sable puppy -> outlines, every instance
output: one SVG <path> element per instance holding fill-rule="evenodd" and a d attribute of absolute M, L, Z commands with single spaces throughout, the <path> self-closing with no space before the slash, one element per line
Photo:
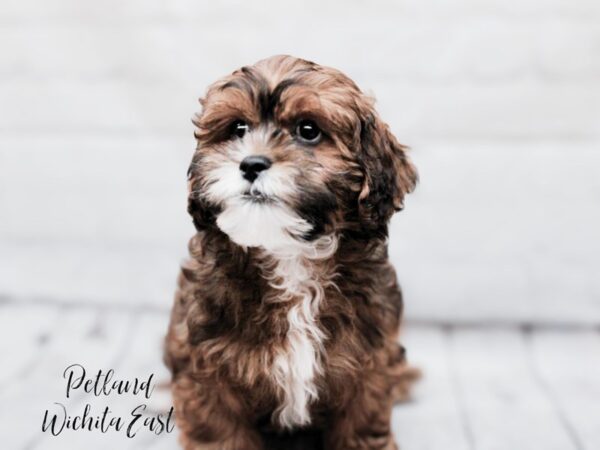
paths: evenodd
<path fill-rule="evenodd" d="M 236 450 L 320 448 L 337 450 L 396 448 L 389 428 L 392 402 L 405 394 L 416 373 L 406 367 L 403 348 L 396 341 L 402 309 L 402 297 L 387 252 L 388 222 L 394 211 L 401 210 L 404 196 L 414 189 L 418 176 L 403 147 L 378 116 L 371 100 L 342 72 L 289 56 L 275 56 L 238 70 L 210 86 L 195 119 L 197 146 L 189 171 L 189 210 L 197 231 L 189 243 L 190 259 L 182 268 L 165 347 L 165 360 L 171 371 L 174 404 L 183 446 L 187 449 Z"/>

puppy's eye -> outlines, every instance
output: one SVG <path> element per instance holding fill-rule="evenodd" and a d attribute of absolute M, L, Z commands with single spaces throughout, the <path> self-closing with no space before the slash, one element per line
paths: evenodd
<path fill-rule="evenodd" d="M 249 125 L 245 122 L 241 120 L 237 120 L 232 123 L 230 130 L 232 132 L 230 133 L 232 137 L 243 138 L 246 133 L 249 129 Z"/>
<path fill-rule="evenodd" d="M 315 144 L 319 142 L 322 135 L 321 131 L 314 121 L 310 120 L 301 120 L 298 124 L 296 128 L 296 134 L 299 138 L 302 141 L 309 144 Z"/>

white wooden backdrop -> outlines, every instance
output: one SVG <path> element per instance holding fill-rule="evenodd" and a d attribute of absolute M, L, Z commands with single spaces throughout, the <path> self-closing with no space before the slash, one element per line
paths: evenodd
<path fill-rule="evenodd" d="M 600 3 L 594 0 L 496 0 L 310 1 L 294 4 L 289 2 L 116 0 L 98 2 L 74 0 L 2 0 L 0 18 L 0 295 L 13 300 L 144 304 L 168 308 L 178 263 L 185 255 L 186 241 L 193 231 L 185 211 L 185 171 L 194 147 L 190 119 L 207 84 L 241 65 L 277 53 L 290 53 L 340 68 L 378 98 L 380 110 L 400 139 L 411 147 L 423 181 L 392 226 L 391 251 L 407 294 L 407 317 L 421 321 L 487 321 L 600 322 Z"/>

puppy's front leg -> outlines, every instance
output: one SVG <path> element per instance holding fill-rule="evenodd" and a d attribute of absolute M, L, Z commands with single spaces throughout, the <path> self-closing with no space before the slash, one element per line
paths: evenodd
<path fill-rule="evenodd" d="M 330 450 L 398 450 L 390 429 L 391 412 L 393 401 L 389 379 L 383 369 L 377 371 L 373 370 L 364 376 L 364 381 L 360 392 L 345 409 L 335 414 L 325 437 L 326 448 Z"/>
<path fill-rule="evenodd" d="M 173 397 L 177 423 L 181 431 L 180 441 L 185 450 L 264 450 L 262 439 L 259 434 L 243 417 L 241 401 L 221 386 L 217 388 L 201 384 L 187 376 L 183 375 L 176 378 L 173 382 Z"/>

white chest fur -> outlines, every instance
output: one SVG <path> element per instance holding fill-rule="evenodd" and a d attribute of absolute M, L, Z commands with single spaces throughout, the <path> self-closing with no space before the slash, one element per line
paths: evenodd
<path fill-rule="evenodd" d="M 271 371 L 271 375 L 282 396 L 282 402 L 275 413 L 276 420 L 285 428 L 310 424 L 309 404 L 319 398 L 315 382 L 315 376 L 322 371 L 322 358 L 324 334 L 318 327 L 317 318 L 321 301 L 324 295 L 323 287 L 311 261 L 303 257 L 286 257 L 277 259 L 268 279 L 271 285 L 280 293 L 276 301 L 288 301 L 294 304 L 287 313 L 288 327 L 286 345 L 276 353 Z"/>

